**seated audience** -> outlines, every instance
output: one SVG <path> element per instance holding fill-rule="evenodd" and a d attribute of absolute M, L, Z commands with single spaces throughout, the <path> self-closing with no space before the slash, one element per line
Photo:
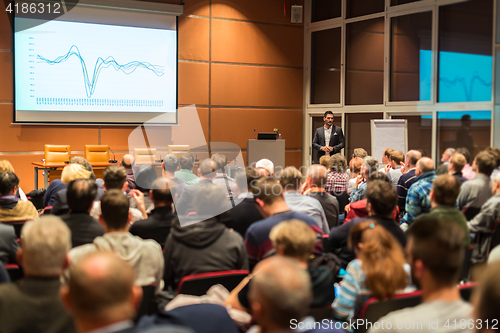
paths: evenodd
<path fill-rule="evenodd" d="M 359 158 L 363 159 L 368 156 L 368 154 L 366 150 L 362 148 L 357 148 L 355 149 L 354 149 L 352 158 L 354 158 L 359 157 Z"/>
<path fill-rule="evenodd" d="M 124 154 L 121 160 L 121 166 L 122 166 L 126 169 L 127 175 L 127 194 L 131 190 L 136 188 L 134 173 L 135 159 L 133 155 L 131 154 Z"/>
<path fill-rule="evenodd" d="M 96 219 L 95 219 L 89 214 L 97 193 L 97 186 L 95 182 L 84 179 L 71 180 L 66 191 L 67 197 L 67 203 L 69 207 L 69 214 L 63 215 L 60 217 L 68 226 L 71 232 L 71 236 L 72 246 L 75 247 L 93 242 L 95 238 L 104 234 L 103 228 Z"/>
<path fill-rule="evenodd" d="M 453 222 L 431 218 L 426 218 L 410 226 L 408 230 L 407 259 L 411 267 L 412 282 L 422 290 L 422 303 L 416 307 L 408 308 L 392 312 L 381 318 L 377 322 L 369 332 L 386 332 L 379 323 L 384 322 L 385 328 L 392 324 L 391 332 L 418 332 L 427 331 L 448 332 L 447 322 L 450 328 L 452 323 L 467 322 L 471 319 L 472 311 L 470 304 L 462 300 L 457 286 L 464 258 L 463 231 L 461 227 Z M 468 332 L 468 329 L 460 329 L 458 327 L 452 331 L 459 332 Z M 407 323 L 420 323 L 424 326 L 412 325 L 403 325 Z M 429 330 L 428 323 L 435 323 L 436 326 Z"/>
<path fill-rule="evenodd" d="M 262 159 L 258 161 L 257 160 L 255 167 L 256 171 L 260 172 L 259 171 L 259 169 L 263 169 L 267 171 L 267 176 L 270 177 L 274 176 L 274 164 L 271 160 L 267 159 Z"/>
<path fill-rule="evenodd" d="M 466 182 L 462 185 L 460 194 L 458 198 L 458 205 L 460 210 L 471 209 L 479 210 L 484 203 L 492 196 L 491 185 L 491 179 L 490 177 L 492 172 L 496 167 L 496 162 L 494 156 L 487 152 L 483 151 L 478 154 L 474 160 L 473 167 L 476 174 L 475 178 Z"/>
<path fill-rule="evenodd" d="M 361 200 L 365 197 L 367 185 L 367 181 L 371 174 L 377 172 L 378 164 L 377 159 L 371 156 L 364 157 L 363 163 L 361 169 L 361 174 L 357 177 L 355 182 L 354 187 L 351 193 L 350 200 L 351 203 Z"/>
<path fill-rule="evenodd" d="M 244 169 L 239 169 L 236 171 L 235 182 L 235 188 L 238 195 L 235 207 L 231 209 L 223 216 L 222 221 L 227 227 L 232 229 L 237 232 L 244 238 L 246 231 L 250 225 L 264 218 L 258 209 L 253 197 L 252 188 L 252 184 L 259 178 L 257 173 L 254 169 L 247 167 Z"/>
<path fill-rule="evenodd" d="M 357 319 L 365 302 L 372 297 L 382 299 L 394 297 L 398 291 L 402 291 L 407 285 L 409 279 L 410 269 L 405 263 L 403 249 L 398 241 L 383 227 L 377 224 L 375 220 L 368 220 L 354 226 L 350 231 L 348 245 L 358 258 L 350 262 L 346 270 L 347 274 L 343 278 L 340 292 L 332 305 L 335 317 L 342 320 Z"/>
<path fill-rule="evenodd" d="M 10 282 L 10 278 L 7 271 L 4 266 L 4 265 L 0 260 L 0 284 L 8 283 Z"/>
<path fill-rule="evenodd" d="M 398 206 L 402 217 L 405 213 L 406 204 L 406 200 L 408 191 L 411 186 L 416 180 L 417 176 L 415 174 L 417 161 L 423 156 L 420 152 L 416 150 L 411 150 L 406 153 L 403 173 L 398 182 L 397 190 L 398 196 Z"/>
<path fill-rule="evenodd" d="M 300 188 L 301 179 L 302 175 L 300 171 L 294 167 L 287 167 L 279 174 L 280 184 L 283 189 L 283 195 L 286 205 L 293 211 L 299 212 L 310 216 L 313 218 L 324 233 L 329 233 L 329 228 L 328 223 L 323 209 L 318 200 L 311 197 L 302 195 L 299 190 Z"/>
<path fill-rule="evenodd" d="M 491 180 L 493 181 L 494 178 L 497 173 L 500 172 L 500 149 L 499 149 L 495 147 L 489 147 L 484 150 L 494 156 L 496 163 L 496 167 L 493 171 L 491 175 Z"/>
<path fill-rule="evenodd" d="M 339 195 L 348 191 L 349 183 L 349 175 L 346 173 L 347 169 L 347 164 L 346 160 L 344 156 L 340 154 L 336 154 L 329 157 L 329 167 L 325 168 L 329 171 L 327 178 L 327 182 L 325 188 L 326 192 L 335 195 Z"/>
<path fill-rule="evenodd" d="M 429 157 L 423 157 L 418 160 L 415 172 L 416 177 L 415 181 L 408 190 L 406 201 L 405 214 L 403 219 L 406 224 L 410 225 L 417 216 L 429 212 L 431 208 L 431 204 L 429 196 L 433 181 L 436 177 L 434 169 L 434 163 Z"/>
<path fill-rule="evenodd" d="M 443 153 L 441 157 L 441 161 L 443 164 L 436 169 L 436 175 L 440 175 L 448 173 L 449 168 L 448 165 L 450 161 L 451 157 L 455 152 L 455 149 L 453 148 L 447 148 Z"/>
<path fill-rule="evenodd" d="M 269 236 L 270 232 L 273 227 L 281 222 L 296 219 L 304 222 L 310 226 L 317 235 L 319 240 L 316 246 L 316 251 L 322 248 L 319 238 L 323 235 L 322 230 L 313 218 L 304 214 L 290 210 L 283 198 L 282 191 L 282 187 L 274 177 L 262 178 L 256 181 L 252 188 L 255 200 L 264 218 L 263 220 L 253 223 L 248 229 L 245 236 L 245 244 L 249 259 L 250 268 L 252 268 L 261 260 L 273 255 L 274 251 Z"/>
<path fill-rule="evenodd" d="M 406 242 L 406 238 L 398 223 L 392 218 L 392 213 L 396 206 L 397 196 L 386 176 L 385 179 L 371 180 L 368 184 L 366 198 L 367 196 L 367 208 L 370 219 L 375 221 L 393 235 L 403 248 Z M 355 254 L 351 250 L 348 244 L 349 233 L 354 226 L 362 222 L 367 219 L 355 219 L 350 222 L 346 223 L 341 226 L 332 229 L 330 233 L 329 240 L 333 248 L 338 250 L 336 252 L 342 263 L 345 268 L 349 262 L 355 258 Z"/>
<path fill-rule="evenodd" d="M 496 261 L 500 261 L 500 245 L 496 245 L 491 251 L 488 256 L 488 264 L 489 264 Z"/>
<path fill-rule="evenodd" d="M 18 247 L 17 237 L 13 226 L 0 223 L 0 260 L 3 264 L 16 263 L 16 254 Z"/>
<path fill-rule="evenodd" d="M 447 166 L 448 166 L 448 174 L 449 174 L 457 178 L 461 185 L 462 184 L 468 180 L 463 175 L 462 171 L 464 167 L 467 162 L 465 156 L 459 153 L 454 153 L 451 157 Z"/>
<path fill-rule="evenodd" d="M 463 246 L 470 246 L 470 237 L 467 225 L 467 220 L 461 211 L 456 208 L 456 201 L 460 191 L 460 183 L 456 177 L 449 175 L 439 175 L 434 181 L 429 196 L 431 203 L 431 209 L 428 213 L 418 216 L 413 223 L 416 223 L 420 220 L 429 218 L 442 219 L 455 222 L 457 224 L 464 230 L 464 235 Z"/>
<path fill-rule="evenodd" d="M 138 201 L 137 203 L 135 194 L 137 194 L 139 190 L 144 196 L 140 195 L 140 200 L 144 199 L 144 209 L 148 215 L 154 208 L 154 204 L 149 194 L 150 189 L 152 189 L 152 184 L 158 177 L 155 166 L 147 164 L 142 164 L 135 168 L 135 189 L 138 191 L 129 192 L 131 205 L 131 208 L 135 208 L 139 209 Z M 173 188 L 176 185 L 172 184 Z"/>
<path fill-rule="evenodd" d="M 383 168 L 379 169 L 379 172 L 387 173 L 388 171 L 392 169 L 391 156 L 391 155 L 394 150 L 395 149 L 390 148 L 386 148 L 384 151 L 382 158 L 382 162 Z"/>
<path fill-rule="evenodd" d="M 472 163 L 472 158 L 471 153 L 467 148 L 463 147 L 456 149 L 456 153 L 457 152 L 465 156 L 467 162 L 462 171 L 464 178 L 471 180 L 476 176 L 476 172 L 473 170 Z"/>
<path fill-rule="evenodd" d="M 394 189 L 397 189 L 397 187 L 399 180 L 402 175 L 401 165 L 405 160 L 405 156 L 403 152 L 394 150 L 391 154 L 390 159 L 391 165 L 391 169 L 389 169 L 386 173 Z"/>
<path fill-rule="evenodd" d="M 361 168 L 363 163 L 363 159 L 358 157 L 357 157 L 350 159 L 349 165 L 350 175 L 350 179 L 348 185 L 348 193 L 351 193 L 353 189 L 358 177 L 361 173 Z"/>
<path fill-rule="evenodd" d="M 174 173 L 175 177 L 183 181 L 188 185 L 196 184 L 199 180 L 199 177 L 195 175 L 192 171 L 195 163 L 195 159 L 192 154 L 188 153 L 182 154 L 179 160 L 180 164 L 180 169 Z"/>
<path fill-rule="evenodd" d="M 129 230 L 132 235 L 138 236 L 144 239 L 152 239 L 159 243 L 163 247 L 169 234 L 176 215 L 173 211 L 173 195 L 170 187 L 168 181 L 164 178 L 158 178 L 152 183 L 152 188 L 149 192 L 149 196 L 154 204 L 154 208 L 151 212 L 151 215 L 146 219 L 133 223 Z"/>
<path fill-rule="evenodd" d="M 21 201 L 16 195 L 19 183 L 19 179 L 17 175 L 10 171 L 3 171 L 0 175 L 0 222 L 11 221 L 16 221 L 31 220 L 38 217 L 38 213 L 34 205 L 29 201 Z"/>
<path fill-rule="evenodd" d="M 316 236 L 309 226 L 301 221 L 294 220 L 290 221 L 284 221 L 273 227 L 269 236 L 275 250 L 277 256 L 283 256 L 297 260 L 301 268 L 307 271 L 311 280 L 313 296 L 311 306 L 316 307 L 330 305 L 334 298 L 334 276 L 332 270 L 326 266 L 320 266 L 316 267 L 308 265 L 308 261 L 312 254 L 316 243 Z M 248 292 L 253 278 L 261 272 L 255 269 L 251 277 L 245 279 L 232 291 L 225 304 L 237 309 L 249 312 L 250 308 L 248 297 Z"/>
<path fill-rule="evenodd" d="M 163 259 L 160 245 L 154 241 L 150 240 L 144 240 L 127 232 L 131 218 L 129 211 L 129 201 L 122 191 L 115 189 L 111 189 L 106 191 L 101 201 L 101 214 L 99 220 L 104 229 L 104 235 L 94 239 L 93 243 L 73 248 L 69 253 L 70 265 L 76 265 L 83 257 L 89 253 L 99 251 L 111 251 L 117 254 L 123 259 L 132 265 L 136 274 L 135 283 L 142 286 L 154 284 L 159 292 L 162 286 L 163 266 Z"/>
<path fill-rule="evenodd" d="M 472 220 L 467 223 L 469 232 L 476 234 L 473 240 L 474 249 L 472 257 L 472 261 L 475 263 L 486 261 L 491 245 L 492 231 L 495 224 L 500 218 L 500 174 L 497 173 L 493 182 L 492 189 L 493 196 L 482 206 L 480 211 Z"/>
<path fill-rule="evenodd" d="M 0 160 L 0 173 L 2 173 L 4 171 L 10 171 L 14 173 L 15 173 L 15 171 L 11 163 L 7 160 Z M 27 197 L 26 195 L 20 187 L 18 187 L 16 194 L 17 197 L 24 201 L 27 201 Z"/>
<path fill-rule="evenodd" d="M 227 175 L 226 168 L 228 163 L 225 155 L 218 153 L 212 155 L 212 160 L 214 161 L 216 170 L 216 175 L 212 181 L 216 185 L 221 186 L 226 192 L 227 197 L 231 200 L 231 207 L 235 206 L 234 202 L 236 197 L 235 184 L 235 180 Z"/>
<path fill-rule="evenodd" d="M 328 155 L 323 155 L 319 160 L 319 164 L 323 166 L 328 170 L 330 165 L 330 156 Z"/>
<path fill-rule="evenodd" d="M 166 287 L 171 287 L 175 289 L 182 278 L 187 275 L 210 272 L 240 269 L 248 269 L 248 261 L 243 239 L 238 233 L 228 230 L 221 221 L 221 216 L 214 216 L 196 223 L 183 226 L 176 220 L 166 241 L 164 255 L 165 271 L 164 278 Z M 227 205 L 226 192 L 219 186 L 212 184 L 201 186 L 194 198 L 194 206 L 197 217 L 210 216 L 213 211 L 219 211 Z"/>
<path fill-rule="evenodd" d="M 475 332 L 494 332 L 498 326 L 498 321 L 500 317 L 500 285 L 498 282 L 498 278 L 500 275 L 500 261 L 489 265 L 480 280 L 475 292 L 474 307 L 474 317 L 476 325 L 475 328 Z M 489 322 L 489 326 L 485 324 Z M 493 325 L 495 325 L 495 329 L 493 329 Z"/>
<path fill-rule="evenodd" d="M 59 296 L 59 289 L 61 285 L 60 276 L 67 263 L 67 254 L 71 247 L 71 237 L 69 229 L 57 216 L 45 216 L 33 222 L 27 223 L 22 230 L 21 245 L 17 255 L 18 263 L 23 266 L 24 278 L 14 283 L 0 285 L 0 329 L 1 333 L 20 332 L 30 332 L 37 333 L 53 332 L 67 333 L 76 331 L 71 316 L 65 311 Z"/>
<path fill-rule="evenodd" d="M 325 184 L 327 184 L 327 169 L 320 165 L 315 164 L 310 166 L 307 171 L 307 177 L 303 188 L 304 194 L 314 198 L 319 201 L 324 211 L 328 224 L 329 229 L 338 225 L 339 217 L 339 204 L 338 199 L 325 191 Z"/>
<path fill-rule="evenodd" d="M 176 190 L 176 193 L 173 194 L 178 196 L 177 197 L 181 196 L 183 191 L 186 186 L 186 184 L 182 179 L 176 178 L 175 173 L 179 169 L 180 163 L 179 158 L 174 154 L 167 154 L 164 158 L 162 163 L 163 171 L 162 169 L 163 176 L 170 184 L 172 188 Z"/>

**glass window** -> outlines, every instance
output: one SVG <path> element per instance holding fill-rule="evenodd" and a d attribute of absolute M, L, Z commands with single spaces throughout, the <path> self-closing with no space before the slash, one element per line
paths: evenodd
<path fill-rule="evenodd" d="M 346 156 L 348 161 L 350 160 L 353 154 L 355 148 L 362 148 L 366 150 L 370 156 L 371 152 L 371 119 L 383 119 L 383 113 L 348 113 L 346 116 Z M 380 163 L 381 157 L 377 157 Z"/>
<path fill-rule="evenodd" d="M 439 159 L 446 148 L 456 148 L 465 147 L 470 151 L 472 158 L 479 152 L 490 146 L 491 136 L 491 111 L 464 111 L 460 112 L 438 112 L 437 116 L 438 120 L 437 127 L 437 136 Z"/>
<path fill-rule="evenodd" d="M 428 114 L 424 115 L 398 115 L 392 116 L 392 119 L 407 119 L 408 139 L 408 150 L 419 150 L 423 152 L 423 156 L 431 157 L 432 145 L 432 114 Z"/>
<path fill-rule="evenodd" d="M 341 0 L 312 0 L 312 17 L 311 22 L 315 22 L 334 18 L 341 17 Z"/>
<path fill-rule="evenodd" d="M 382 12 L 384 11 L 385 4 L 385 0 L 346 0 L 347 10 L 347 18 L 356 17 L 371 14 Z"/>
<path fill-rule="evenodd" d="M 430 11 L 391 18 L 391 64 L 390 101 L 427 101 L 431 100 L 431 65 L 432 55 L 431 51 L 432 47 L 432 13 Z"/>
<path fill-rule="evenodd" d="M 331 104 L 340 103 L 340 78 L 341 56 L 341 27 L 337 28 L 314 32 L 313 31 L 311 40 L 312 46 L 311 75 L 311 87 L 310 94 L 311 104 Z"/>
<path fill-rule="evenodd" d="M 391 6 L 395 6 L 404 4 L 420 1 L 422 0 L 391 0 Z"/>
<path fill-rule="evenodd" d="M 313 138 L 317 128 L 324 126 L 323 116 L 313 116 L 312 119 L 312 140 Z M 339 114 L 335 114 L 334 112 L 334 119 L 333 124 L 338 127 L 341 127 L 341 115 Z M 316 149 L 312 149 L 312 158 L 313 164 L 315 160 L 316 161 L 318 151 Z"/>
<path fill-rule="evenodd" d="M 348 24 L 346 34 L 346 64 L 345 103 L 348 105 L 360 105 L 383 104 L 384 68 L 384 18 L 377 18 L 369 20 L 358 22 Z"/>
<path fill-rule="evenodd" d="M 489 0 L 475 0 L 439 7 L 439 69 L 438 102 L 456 102 L 491 101 L 492 67 L 492 56 L 493 2 Z"/>

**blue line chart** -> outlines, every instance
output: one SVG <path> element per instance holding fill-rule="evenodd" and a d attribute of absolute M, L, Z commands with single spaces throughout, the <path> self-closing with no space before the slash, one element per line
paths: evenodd
<path fill-rule="evenodd" d="M 471 101 L 473 100 L 472 96 L 474 91 L 475 84 L 477 83 L 483 86 L 483 87 L 491 89 L 491 82 L 486 81 L 478 75 L 473 75 L 468 83 L 466 78 L 458 76 L 451 80 L 446 78 L 440 77 L 439 80 L 447 89 L 452 88 L 456 86 L 460 87 L 461 86 L 464 94 L 466 98 L 466 101 Z"/>

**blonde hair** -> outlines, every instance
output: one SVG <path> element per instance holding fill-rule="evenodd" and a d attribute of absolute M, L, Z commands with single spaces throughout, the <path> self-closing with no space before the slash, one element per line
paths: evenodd
<path fill-rule="evenodd" d="M 308 259 L 312 253 L 317 242 L 316 235 L 309 225 L 299 220 L 291 220 L 282 222 L 272 228 L 269 237 L 275 249 L 280 245 L 284 252 L 284 256 L 300 259 Z"/>
<path fill-rule="evenodd" d="M 319 164 L 323 166 L 328 170 L 329 169 L 330 161 L 330 156 L 325 155 L 323 156 L 319 159 Z"/>
<path fill-rule="evenodd" d="M 7 160 L 1 160 L 0 163 L 0 173 L 4 171 L 10 171 L 15 173 L 14 169 L 11 163 Z"/>
<path fill-rule="evenodd" d="M 61 180 L 64 184 L 68 184 L 71 181 L 77 179 L 89 179 L 91 174 L 91 172 L 84 169 L 82 165 L 74 163 L 73 163 L 64 167 L 63 172 L 62 170 Z"/>

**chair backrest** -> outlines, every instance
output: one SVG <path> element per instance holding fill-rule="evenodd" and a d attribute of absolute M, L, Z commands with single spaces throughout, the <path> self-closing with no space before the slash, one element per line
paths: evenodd
<path fill-rule="evenodd" d="M 12 225 L 14 228 L 17 239 L 21 237 L 21 231 L 25 223 L 31 222 L 33 220 L 22 220 L 18 221 L 4 221 L 0 222 L 3 224 Z"/>
<path fill-rule="evenodd" d="M 158 313 L 158 307 L 156 303 L 155 296 L 155 285 L 148 285 L 146 286 L 142 286 L 143 293 L 141 303 L 137 311 L 135 322 L 137 323 L 142 316 L 147 315 L 152 315 Z"/>
<path fill-rule="evenodd" d="M 246 270 L 232 270 L 228 271 L 225 271 L 195 274 L 186 276 L 182 278 L 178 286 L 178 294 L 185 294 L 199 296 L 205 295 L 206 293 L 213 285 L 220 284 L 230 291 L 234 289 L 250 272 Z"/>
<path fill-rule="evenodd" d="M 85 145 L 85 158 L 88 162 L 93 163 L 105 163 L 109 162 L 109 146 L 107 145 Z"/>
<path fill-rule="evenodd" d="M 482 207 L 466 207 L 463 211 L 464 216 L 465 216 L 467 221 L 469 221 L 471 220 L 480 212 L 481 208 Z"/>
<path fill-rule="evenodd" d="M 490 247 L 490 251 L 495 247 L 499 245 L 500 245 L 500 220 L 497 220 L 492 230 L 491 242 Z"/>
<path fill-rule="evenodd" d="M 327 307 L 310 308 L 308 311 L 307 316 L 312 316 L 315 320 L 317 322 L 321 322 L 325 319 L 334 319 L 333 309 L 329 306 Z"/>
<path fill-rule="evenodd" d="M 326 254 L 328 252 L 333 252 L 332 246 L 329 240 L 329 236 L 330 235 L 326 234 L 322 236 L 322 240 L 323 250 Z"/>
<path fill-rule="evenodd" d="M 60 163 L 64 162 L 69 161 L 71 153 L 71 146 L 69 145 L 47 145 L 46 143 L 44 153 L 44 158 L 46 163 Z"/>
<path fill-rule="evenodd" d="M 179 157 L 186 153 L 190 153 L 190 145 L 168 145 L 167 150 L 169 155 L 170 154 L 174 154 L 178 157 Z"/>
<path fill-rule="evenodd" d="M 154 163 L 157 158 L 157 149 L 155 148 L 134 148 L 134 152 L 135 164 L 149 164 Z"/>
<path fill-rule="evenodd" d="M 24 277 L 24 274 L 21 267 L 19 265 L 15 264 L 6 264 L 4 266 L 10 278 L 11 282 L 15 282 L 15 281 L 19 280 Z"/>
<path fill-rule="evenodd" d="M 421 303 L 421 291 L 403 294 L 398 295 L 391 299 L 384 300 L 380 300 L 376 298 L 371 298 L 364 304 L 363 308 L 360 313 L 360 319 L 364 319 L 365 324 L 367 322 L 373 323 L 377 322 L 380 318 L 384 316 L 390 312 L 409 307 L 415 306 Z M 363 333 L 367 331 L 370 327 L 365 325 L 361 325 L 357 327 L 356 333 Z"/>
<path fill-rule="evenodd" d="M 472 257 L 474 246 L 472 245 L 467 247 L 466 247 L 464 255 L 464 260 L 460 277 L 460 281 L 468 281 L 470 268 L 471 268 L 472 261 Z"/>
<path fill-rule="evenodd" d="M 469 282 L 463 284 L 458 287 L 462 299 L 467 302 L 470 302 L 470 299 L 473 291 L 477 284 L 477 282 Z"/>
<path fill-rule="evenodd" d="M 339 205 L 339 214 L 341 214 L 345 213 L 345 207 L 349 202 L 349 194 L 345 192 L 344 193 L 338 194 L 330 193 L 337 198 Z"/>

